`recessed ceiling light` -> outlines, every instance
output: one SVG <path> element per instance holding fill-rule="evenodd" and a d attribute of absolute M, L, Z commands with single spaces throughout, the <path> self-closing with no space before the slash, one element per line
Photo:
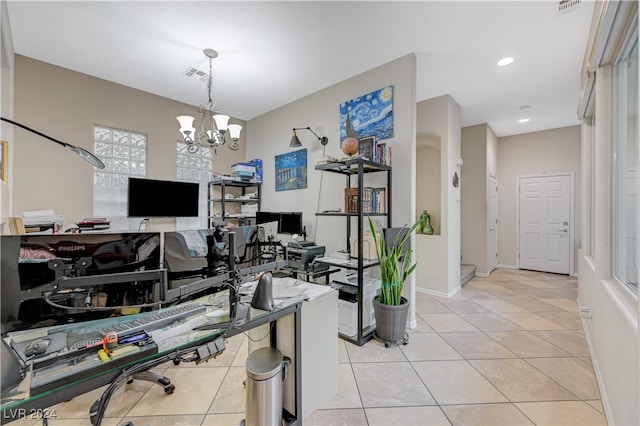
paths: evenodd
<path fill-rule="evenodd" d="M 509 65 L 514 62 L 514 58 L 512 57 L 507 57 L 500 59 L 497 63 L 498 67 L 499 65 L 500 67 Z"/>
<path fill-rule="evenodd" d="M 521 118 L 523 119 L 519 119 L 518 122 L 522 124 L 522 123 L 526 123 L 530 121 L 530 119 L 528 118 Z"/>

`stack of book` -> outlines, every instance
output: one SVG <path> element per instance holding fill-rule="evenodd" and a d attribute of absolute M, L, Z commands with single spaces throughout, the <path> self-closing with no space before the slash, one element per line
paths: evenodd
<path fill-rule="evenodd" d="M 384 165 L 391 166 L 391 148 L 385 143 L 378 143 L 375 148 L 373 155 L 373 161 Z"/>
<path fill-rule="evenodd" d="M 363 197 L 362 204 L 362 213 L 379 213 L 383 214 L 387 212 L 387 203 L 386 188 L 380 188 L 364 187 L 362 190 Z M 358 198 L 358 188 L 345 188 L 345 213 L 357 213 L 359 201 Z"/>
<path fill-rule="evenodd" d="M 78 228 L 82 231 L 87 231 L 106 230 L 110 228 L 110 221 L 105 218 L 85 218 L 78 223 Z"/>

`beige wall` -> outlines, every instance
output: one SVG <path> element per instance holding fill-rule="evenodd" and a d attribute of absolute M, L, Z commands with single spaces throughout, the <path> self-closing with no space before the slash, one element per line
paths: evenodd
<path fill-rule="evenodd" d="M 316 133 L 329 139 L 325 153 L 338 158 L 345 156 L 340 150 L 338 107 L 341 103 L 389 85 L 393 85 L 394 136 L 381 142 L 389 143 L 392 151 L 392 225 L 398 226 L 415 221 L 415 187 L 416 183 L 415 164 L 416 137 L 415 126 L 416 109 L 415 86 L 416 59 L 414 54 L 409 54 L 336 84 L 263 115 L 248 121 L 247 126 L 247 157 L 252 158 L 262 158 L 264 171 L 262 210 L 268 211 L 303 211 L 303 222 L 311 239 L 326 247 L 326 253 L 347 248 L 346 233 L 346 219 L 342 217 L 316 217 L 315 213 L 322 210 L 344 209 L 344 188 L 346 184 L 345 176 L 333 173 L 315 171 L 314 166 L 323 154 L 323 148 L 309 131 L 299 131 L 298 135 L 307 153 L 307 189 L 275 191 L 275 156 L 294 150 L 288 147 L 292 128 L 309 126 Z M 412 277 L 405 287 L 405 294 L 410 299 L 409 324 L 411 328 L 416 325 L 415 314 L 414 282 Z M 373 173 L 365 176 L 365 185 L 386 186 L 386 173 Z M 351 219 L 351 236 L 357 235 L 357 220 Z M 387 226 L 385 219 L 375 218 L 381 226 Z M 365 221 L 363 225 L 365 233 L 369 226 Z M 352 184 L 357 185 L 354 176 Z"/>
<path fill-rule="evenodd" d="M 487 259 L 486 255 L 487 249 L 487 216 L 488 212 L 487 197 L 487 128 L 486 124 L 462 128 L 462 156 L 464 163 L 461 169 L 461 230 L 462 236 L 461 243 L 462 263 L 475 265 L 480 273 L 487 273 Z"/>
<path fill-rule="evenodd" d="M 419 143 L 425 139 L 422 135 L 418 135 L 418 143 L 416 151 L 416 163 L 418 166 L 416 172 L 416 214 L 420 215 L 423 210 L 428 210 L 430 217 L 430 223 L 434 230 L 434 235 L 439 235 L 441 231 L 441 185 L 442 180 L 441 173 L 441 159 L 440 138 L 436 137 L 426 138 L 430 140 L 435 138 L 435 142 L 423 143 Z"/>
<path fill-rule="evenodd" d="M 489 174 L 498 177 L 497 162 L 497 137 L 487 123 L 463 128 L 461 140 L 463 165 L 461 169 L 461 230 L 462 238 L 461 243 L 462 263 L 474 265 L 477 267 L 476 275 L 487 276 L 491 271 L 493 265 L 490 265 L 488 224 L 489 214 Z"/>
<path fill-rule="evenodd" d="M 460 108 L 452 97 L 445 95 L 430 100 L 422 101 L 417 104 L 417 134 L 420 139 L 440 139 L 440 190 L 439 195 L 440 231 L 439 235 L 416 235 L 416 288 L 420 291 L 448 298 L 460 290 L 460 190 L 452 186 L 452 178 L 455 172 L 460 173 L 460 169 L 456 164 L 461 155 Z M 422 163 L 418 163 L 417 169 L 425 167 Z"/>
<path fill-rule="evenodd" d="M 580 125 L 499 138 L 498 149 L 499 188 L 498 195 L 498 263 L 503 266 L 514 267 L 517 263 L 517 225 L 516 208 L 518 200 L 516 181 L 519 176 L 543 175 L 549 173 L 569 172 L 574 173 L 574 184 L 577 189 L 581 178 L 580 149 L 581 140 L 580 135 Z M 581 196 L 580 191 L 574 191 L 574 209 L 573 222 L 575 239 L 573 249 L 577 259 L 577 249 L 581 243 L 580 220 L 581 216 L 580 209 Z M 575 264 L 573 269 L 577 270 Z"/>
<path fill-rule="evenodd" d="M 56 138 L 93 152 L 93 125 L 98 124 L 147 134 L 147 178 L 176 180 L 176 141 L 179 137 L 176 115 L 187 113 L 197 116 L 197 107 L 192 106 L 25 57 L 16 55 L 15 90 L 15 120 Z M 13 173 L 13 215 L 20 215 L 23 211 L 52 209 L 65 217 L 67 223 L 72 223 L 93 215 L 92 207 L 93 187 L 93 167 L 69 151 L 23 130 L 15 130 Z M 214 170 L 228 173 L 230 164 L 245 160 L 245 142 L 242 134 L 240 151 L 233 152 L 225 147 L 220 147 L 214 161 Z M 154 219 L 155 223 L 170 227 L 175 219 Z M 203 85 L 203 101 L 205 92 Z"/>

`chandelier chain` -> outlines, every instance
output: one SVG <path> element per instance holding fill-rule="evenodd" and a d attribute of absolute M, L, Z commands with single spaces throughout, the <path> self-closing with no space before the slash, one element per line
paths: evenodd
<path fill-rule="evenodd" d="M 213 80 L 212 75 L 212 58 L 209 58 L 209 74 L 207 86 L 208 88 L 208 105 L 211 106 L 211 107 L 213 111 L 212 91 Z"/>

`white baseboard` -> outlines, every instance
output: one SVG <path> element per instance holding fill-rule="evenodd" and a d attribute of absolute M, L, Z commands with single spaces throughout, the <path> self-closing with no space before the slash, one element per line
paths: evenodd
<path fill-rule="evenodd" d="M 587 345 L 589 351 L 592 364 L 596 378 L 596 380 L 600 394 L 604 412 L 607 424 L 611 425 L 615 424 L 612 414 L 611 407 L 607 395 L 606 390 L 603 385 L 604 381 L 592 345 L 589 330 L 585 323 L 586 319 L 580 316 L 581 323 Z M 580 312 L 581 305 L 578 304 L 578 309 Z"/>
<path fill-rule="evenodd" d="M 480 277 L 485 277 L 485 278 L 490 276 L 490 273 L 481 272 L 477 272 L 476 271 L 475 276 Z"/>
<path fill-rule="evenodd" d="M 461 291 L 461 286 L 458 286 L 450 292 L 448 293 L 432 290 L 416 287 L 416 292 L 444 298 L 450 298 L 454 296 L 456 294 Z"/>

